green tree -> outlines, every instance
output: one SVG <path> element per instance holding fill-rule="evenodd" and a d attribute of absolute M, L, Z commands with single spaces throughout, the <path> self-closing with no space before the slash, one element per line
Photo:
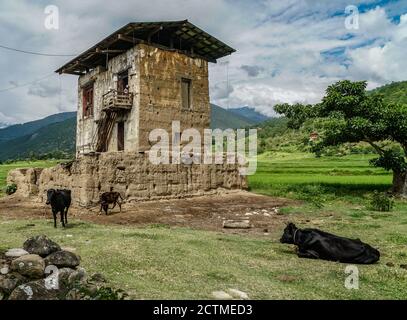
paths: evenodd
<path fill-rule="evenodd" d="M 312 149 L 315 153 L 325 147 L 338 145 L 349 142 L 353 143 L 363 141 L 369 143 L 380 157 L 371 161 L 372 165 L 384 168 L 393 172 L 393 185 L 392 190 L 395 195 L 407 196 L 407 105 L 386 102 L 381 94 L 366 92 L 367 81 L 353 82 L 346 80 L 337 82 L 327 88 L 326 93 L 321 102 L 315 105 L 287 104 L 282 104 L 275 107 L 276 112 L 284 115 L 289 119 L 288 126 L 298 129 L 306 122 L 312 120 L 318 128 L 319 139 Z M 390 149 L 385 147 L 383 141 L 392 141 L 398 145 L 398 149 Z"/>

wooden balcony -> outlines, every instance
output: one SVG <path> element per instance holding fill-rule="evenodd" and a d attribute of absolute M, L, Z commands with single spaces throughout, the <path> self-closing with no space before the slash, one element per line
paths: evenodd
<path fill-rule="evenodd" d="M 133 93 L 119 92 L 116 90 L 112 90 L 103 95 L 103 105 L 102 110 L 105 111 L 120 111 L 131 110 L 133 101 Z"/>

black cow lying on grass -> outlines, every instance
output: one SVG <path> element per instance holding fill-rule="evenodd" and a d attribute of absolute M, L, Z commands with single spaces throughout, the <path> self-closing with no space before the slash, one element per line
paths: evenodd
<path fill-rule="evenodd" d="M 122 201 L 123 199 L 119 192 L 115 192 L 111 191 L 109 192 L 105 192 L 100 195 L 100 203 L 101 207 L 99 213 L 103 210 L 107 216 L 108 212 L 109 206 L 109 204 L 113 204 L 113 207 L 110 209 L 114 209 L 117 203 L 118 205 L 121 213 L 121 202 L 119 201 L 119 197 Z"/>
<path fill-rule="evenodd" d="M 283 235 L 280 240 L 281 243 L 295 244 L 298 248 L 297 257 L 305 258 L 320 259 L 332 261 L 337 261 L 345 263 L 366 264 L 371 264 L 376 262 L 380 259 L 380 254 L 378 250 L 365 243 L 362 242 L 358 239 L 350 239 L 338 236 L 315 229 L 298 229 L 293 223 L 289 223 L 285 229 Z"/>
<path fill-rule="evenodd" d="M 68 210 L 71 204 L 71 191 L 66 189 L 49 189 L 47 192 L 47 199 L 46 203 L 51 205 L 54 221 L 54 227 L 57 228 L 56 222 L 57 214 L 60 213 L 61 217 L 61 221 L 63 228 L 68 223 L 67 216 Z"/>

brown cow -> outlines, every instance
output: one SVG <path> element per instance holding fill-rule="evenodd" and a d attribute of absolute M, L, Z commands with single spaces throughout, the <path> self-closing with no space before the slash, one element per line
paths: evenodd
<path fill-rule="evenodd" d="M 111 187 L 111 192 L 105 192 L 100 195 L 100 200 L 101 207 L 99 213 L 103 210 L 107 216 L 108 212 L 109 206 L 109 204 L 113 204 L 113 207 L 110 209 L 114 209 L 114 208 L 118 203 L 121 213 L 121 201 L 119 201 L 119 197 L 122 201 L 123 199 L 119 192 L 113 192 Z"/>

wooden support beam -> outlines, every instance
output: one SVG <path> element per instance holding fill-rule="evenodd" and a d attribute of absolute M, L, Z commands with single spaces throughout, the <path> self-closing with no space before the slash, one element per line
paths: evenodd
<path fill-rule="evenodd" d="M 106 54 L 115 53 L 122 53 L 126 51 L 127 50 L 120 50 L 108 49 L 104 49 L 96 48 L 96 53 Z"/>
<path fill-rule="evenodd" d="M 117 37 L 117 39 L 128 42 L 134 44 L 135 44 L 141 40 L 139 39 L 138 39 L 122 34 L 118 34 Z"/>
<path fill-rule="evenodd" d="M 152 42 L 151 41 L 151 37 L 155 34 L 163 29 L 163 26 L 161 25 L 155 28 L 150 32 L 147 35 L 148 43 Z"/>

